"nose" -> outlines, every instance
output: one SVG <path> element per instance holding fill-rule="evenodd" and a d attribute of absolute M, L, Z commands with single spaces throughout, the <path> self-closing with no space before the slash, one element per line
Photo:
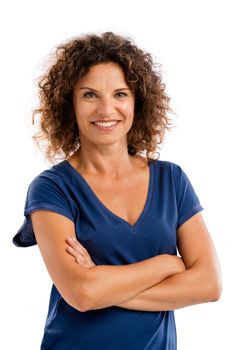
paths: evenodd
<path fill-rule="evenodd" d="M 110 97 L 102 97 L 99 102 L 97 108 L 97 114 L 101 115 L 108 116 L 108 117 L 114 114 L 115 110 L 115 107 L 113 99 Z"/>

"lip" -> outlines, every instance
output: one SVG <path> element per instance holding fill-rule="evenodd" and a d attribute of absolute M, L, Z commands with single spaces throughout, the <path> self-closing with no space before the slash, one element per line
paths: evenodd
<path fill-rule="evenodd" d="M 111 131 L 117 128 L 119 123 L 120 123 L 120 121 L 114 120 L 111 121 L 115 121 L 118 122 L 114 125 L 109 127 L 99 126 L 94 124 L 94 122 L 91 122 L 92 125 L 97 129 L 103 131 Z"/>
<path fill-rule="evenodd" d="M 96 120 L 90 123 L 99 122 L 115 122 L 115 121 L 119 122 L 121 120 Z"/>

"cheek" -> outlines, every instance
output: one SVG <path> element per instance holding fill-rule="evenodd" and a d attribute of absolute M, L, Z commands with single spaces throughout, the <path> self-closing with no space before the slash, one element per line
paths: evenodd
<path fill-rule="evenodd" d="M 93 114 L 94 110 L 94 106 L 90 104 L 80 103 L 76 105 L 75 108 L 76 119 L 79 121 L 81 121 L 85 118 L 86 119 L 89 115 Z"/>
<path fill-rule="evenodd" d="M 126 117 L 131 118 L 129 117 L 133 118 L 134 114 L 134 103 L 126 103 L 121 105 L 121 109 L 122 115 L 123 113 Z"/>

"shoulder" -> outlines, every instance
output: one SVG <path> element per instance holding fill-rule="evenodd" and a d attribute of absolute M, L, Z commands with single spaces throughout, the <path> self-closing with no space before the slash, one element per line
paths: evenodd
<path fill-rule="evenodd" d="M 137 156 L 139 166 L 146 167 L 148 166 L 148 160 L 150 165 L 151 164 L 152 164 L 152 166 L 161 168 L 159 169 L 168 170 L 177 171 L 181 170 L 181 167 L 177 164 L 173 162 L 166 160 L 154 159 L 150 158 L 149 160 L 144 156 Z"/>
<path fill-rule="evenodd" d="M 53 178 L 57 178 L 61 177 L 65 170 L 66 166 L 66 161 L 64 160 L 57 164 L 50 167 L 51 168 L 46 169 L 40 173 L 38 174 L 36 178 L 41 177 L 47 177 L 52 179 Z"/>
<path fill-rule="evenodd" d="M 152 160 L 153 166 L 159 168 L 160 172 L 169 173 L 175 175 L 173 176 L 177 176 L 183 172 L 183 170 L 179 164 L 166 160 Z"/>
<path fill-rule="evenodd" d="M 53 211 L 66 217 L 72 221 L 74 221 L 75 213 L 71 204 L 71 198 L 67 186 L 66 181 L 62 175 L 61 169 L 59 164 L 42 172 L 33 179 L 28 188 L 24 210 L 24 214 L 27 219 L 32 212 L 40 210 Z"/>
<path fill-rule="evenodd" d="M 42 186 L 46 184 L 50 184 L 52 187 L 52 185 L 56 187 L 61 186 L 64 182 L 66 178 L 65 174 L 65 162 L 63 161 L 45 170 L 40 173 L 33 179 L 32 180 L 29 186 L 29 188 L 37 187 L 38 186 Z"/>
<path fill-rule="evenodd" d="M 71 176 L 62 163 L 62 162 L 47 169 L 38 174 L 31 182 L 28 187 L 27 195 L 26 200 L 26 207 L 29 206 L 29 203 L 36 203 L 41 202 L 54 201 L 57 203 L 61 203 L 69 201 L 70 197 L 70 186 L 72 186 L 72 182 L 69 177 Z"/>
<path fill-rule="evenodd" d="M 166 160 L 157 160 L 153 163 L 154 169 L 154 173 L 158 180 L 161 185 L 167 186 L 167 188 L 174 188 L 177 193 L 183 185 L 184 186 L 189 182 L 190 182 L 188 177 L 186 173 L 180 165 L 174 162 Z"/>

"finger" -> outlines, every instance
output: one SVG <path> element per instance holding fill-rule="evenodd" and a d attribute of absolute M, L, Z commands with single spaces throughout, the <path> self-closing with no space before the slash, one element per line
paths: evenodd
<path fill-rule="evenodd" d="M 68 245 L 68 247 L 67 251 L 75 258 L 76 262 L 77 262 L 83 266 L 89 268 L 97 265 L 93 262 L 87 250 L 83 247 L 81 243 L 73 237 L 69 237 L 66 241 Z"/>
<path fill-rule="evenodd" d="M 77 251 L 75 251 L 72 247 L 68 247 L 67 249 L 68 253 L 70 253 L 75 259 L 75 261 L 85 267 L 85 264 L 89 264 L 83 256 L 82 254 Z"/>
<path fill-rule="evenodd" d="M 67 239 L 67 243 L 74 249 L 77 250 L 83 254 L 85 256 L 89 257 L 89 253 L 88 252 L 82 245 L 79 241 L 72 237 L 70 237 Z"/>
<path fill-rule="evenodd" d="M 94 263 L 88 260 L 80 253 L 76 251 L 71 247 L 68 247 L 67 250 L 75 259 L 75 263 L 76 262 L 82 266 L 86 268 L 90 268 L 90 267 L 94 266 Z"/>
<path fill-rule="evenodd" d="M 70 246 L 75 250 L 80 252 L 80 253 L 84 254 L 84 249 L 81 244 L 77 241 L 70 237 L 66 240 L 66 243 Z"/>
<path fill-rule="evenodd" d="M 73 237 L 68 237 L 67 242 L 73 247 L 79 248 L 81 251 L 86 251 L 86 250 L 83 246 L 78 240 Z"/>
<path fill-rule="evenodd" d="M 76 250 L 74 249 L 70 246 L 68 246 L 67 249 L 66 249 L 69 254 L 70 254 L 75 258 L 79 255 L 81 254 Z"/>
<path fill-rule="evenodd" d="M 75 258 L 75 262 L 76 262 L 82 266 L 86 268 L 90 268 L 96 266 L 94 262 L 90 259 L 84 258 L 84 256 L 80 253 L 74 249 L 70 246 L 68 246 L 67 251 L 69 254 Z"/>
<path fill-rule="evenodd" d="M 87 257 L 82 254 L 82 253 L 77 250 L 76 250 L 70 246 L 69 247 L 68 245 L 67 250 L 76 260 L 77 258 L 79 262 L 80 261 L 84 262 L 89 265 L 93 263 L 89 256 Z"/>

